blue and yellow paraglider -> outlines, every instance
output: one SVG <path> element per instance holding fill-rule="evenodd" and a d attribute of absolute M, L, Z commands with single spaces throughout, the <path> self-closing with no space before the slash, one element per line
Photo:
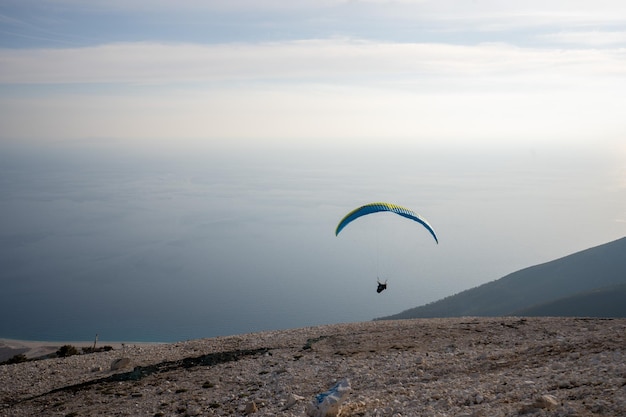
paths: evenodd
<path fill-rule="evenodd" d="M 434 230 L 427 220 L 415 212 L 407 208 L 393 204 L 381 202 L 367 204 L 356 209 L 347 214 L 338 224 L 335 232 L 336 236 L 349 224 L 353 221 L 363 216 L 375 213 L 384 212 L 391 212 L 419 223 L 425 227 L 428 230 L 438 244 L 438 239 Z"/>
<path fill-rule="evenodd" d="M 348 213 L 339 223 L 336 228 L 335 233 L 336 237 L 348 225 L 361 217 L 371 214 L 383 212 L 391 212 L 420 224 L 431 234 L 437 244 L 438 244 L 438 239 L 434 230 L 427 220 L 412 210 L 404 207 L 393 204 L 381 202 L 371 203 L 357 208 Z M 387 289 L 387 280 L 383 283 L 377 277 L 377 294 Z"/>

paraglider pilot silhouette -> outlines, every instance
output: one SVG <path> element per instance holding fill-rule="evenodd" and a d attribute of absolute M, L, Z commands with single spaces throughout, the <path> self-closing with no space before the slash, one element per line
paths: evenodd
<path fill-rule="evenodd" d="M 336 236 L 351 222 L 363 216 L 375 213 L 386 212 L 391 212 L 420 224 L 425 227 L 427 231 L 431 234 L 437 244 L 438 244 L 438 239 L 431 225 L 425 219 L 415 212 L 407 208 L 393 204 L 381 202 L 376 203 L 371 203 L 357 208 L 348 213 L 339 223 L 336 228 L 335 233 Z M 378 294 L 387 289 L 387 280 L 382 284 L 378 278 L 377 279 L 378 286 L 376 290 Z"/>

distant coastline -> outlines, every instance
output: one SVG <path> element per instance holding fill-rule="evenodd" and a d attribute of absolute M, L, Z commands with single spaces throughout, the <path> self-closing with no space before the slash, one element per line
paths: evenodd
<path fill-rule="evenodd" d="M 53 354 L 61 347 L 66 345 L 70 345 L 80 349 L 84 347 L 94 347 L 94 341 L 37 341 L 0 338 L 0 362 L 5 361 L 17 355 L 23 354 L 29 359 L 34 359 L 47 356 Z M 150 345 L 161 344 L 161 342 L 119 342 L 97 341 L 96 347 L 110 346 L 116 350 L 121 349 L 125 346 L 146 345 Z"/>

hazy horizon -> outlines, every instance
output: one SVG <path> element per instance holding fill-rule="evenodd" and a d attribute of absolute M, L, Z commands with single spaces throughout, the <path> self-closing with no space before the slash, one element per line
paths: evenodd
<path fill-rule="evenodd" d="M 0 8 L 0 316 L 0 337 L 53 340 L 90 340 L 97 332 L 103 340 L 166 341 L 263 330 L 365 320 L 394 314 L 499 278 L 514 271 L 626 236 L 626 124 L 622 112 L 626 102 L 626 5 L 616 1 L 499 2 L 332 0 L 293 3 L 238 0 L 204 2 L 96 1 L 85 4 L 70 0 L 48 1 L 6 1 Z M 335 225 L 352 208 L 375 201 L 387 201 L 412 208 L 428 219 L 441 239 L 437 246 L 426 232 L 390 216 L 369 216 L 334 236 Z M 389 280 L 389 290 L 376 295 L 376 276 Z"/>
<path fill-rule="evenodd" d="M 368 320 L 427 303 L 500 277 L 521 268 L 546 261 L 624 236 L 614 225 L 605 190 L 595 190 L 591 176 L 610 184 L 612 170 L 606 161 L 584 154 L 537 150 L 501 151 L 491 154 L 432 150 L 360 149 L 335 158 L 334 149 L 320 147 L 304 152 L 252 149 L 176 155 L 119 153 L 75 146 L 66 152 L 14 152 L 2 169 L 2 202 L 3 211 L 2 266 L 4 280 L 0 315 L 15 318 L 3 321 L 2 336 L 31 339 L 88 339 L 96 333 L 109 340 L 150 340 L 163 341 L 341 322 Z M 394 202 L 414 208 L 431 222 L 440 239 L 437 246 L 426 231 L 398 217 L 370 216 L 350 225 L 336 238 L 333 231 L 340 218 L 358 205 L 377 200 Z M 375 294 L 376 275 L 389 280 L 388 292 Z M 588 214 L 604 212 L 604 222 Z M 587 197 L 577 203 L 576 192 Z"/>

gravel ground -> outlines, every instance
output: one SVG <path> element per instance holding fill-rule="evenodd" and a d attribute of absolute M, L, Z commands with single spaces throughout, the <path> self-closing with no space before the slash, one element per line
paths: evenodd
<path fill-rule="evenodd" d="M 174 344 L 146 345 L 128 345 L 112 351 L 0 366 L 0 416 L 224 416 L 229 415 L 302 416 L 314 397 L 345 377 L 350 380 L 351 389 L 341 409 L 341 416 L 415 416 L 490 417 L 527 415 L 532 416 L 626 416 L 626 319 L 538 318 L 508 317 L 400 320 L 334 325 L 187 341 Z M 111 371 L 112 363 L 122 367 Z"/>

